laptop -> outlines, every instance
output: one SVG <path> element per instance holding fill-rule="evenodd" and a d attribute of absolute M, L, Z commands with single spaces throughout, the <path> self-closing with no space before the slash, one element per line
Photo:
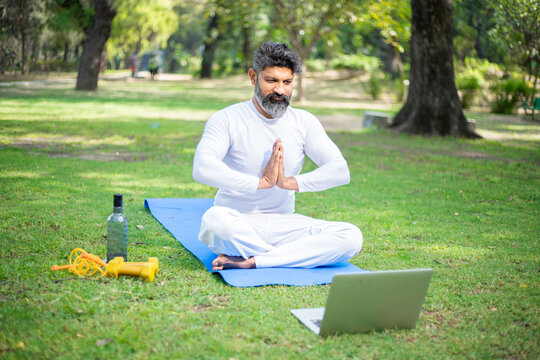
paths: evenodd
<path fill-rule="evenodd" d="M 290 310 L 303 324 L 316 334 L 321 335 L 327 335 L 343 333 L 366 332 L 388 329 L 411 329 L 415 327 L 433 274 L 433 269 L 413 269 L 411 270 L 403 270 L 340 274 L 335 275 L 331 285 L 325 308 L 297 309 Z"/>

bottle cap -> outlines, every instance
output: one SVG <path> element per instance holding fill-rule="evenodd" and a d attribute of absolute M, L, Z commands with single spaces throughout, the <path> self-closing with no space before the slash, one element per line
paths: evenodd
<path fill-rule="evenodd" d="M 122 207 L 123 199 L 123 198 L 122 194 L 114 194 L 114 207 Z"/>

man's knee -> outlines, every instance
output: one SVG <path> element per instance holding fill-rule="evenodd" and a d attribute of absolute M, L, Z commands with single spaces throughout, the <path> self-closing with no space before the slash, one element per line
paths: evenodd
<path fill-rule="evenodd" d="M 225 207 L 219 206 L 213 206 L 203 214 L 201 221 L 201 231 L 209 232 L 222 239 L 227 239 L 231 238 L 232 234 L 231 228 L 232 218 L 234 216 L 231 212 L 231 209 Z"/>
<path fill-rule="evenodd" d="M 344 242 L 343 246 L 350 252 L 355 254 L 361 251 L 363 243 L 363 236 L 361 230 L 356 226 L 352 224 L 348 223 L 342 223 L 343 227 L 343 231 L 342 231 Z"/>

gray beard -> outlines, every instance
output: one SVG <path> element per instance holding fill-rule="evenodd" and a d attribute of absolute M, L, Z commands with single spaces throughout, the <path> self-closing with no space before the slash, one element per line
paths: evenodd
<path fill-rule="evenodd" d="M 257 80 L 255 87 L 255 97 L 262 109 L 269 115 L 273 118 L 281 118 L 285 113 L 290 103 L 290 97 L 284 94 L 280 95 L 273 92 L 265 96 L 264 97 L 261 91 Z M 277 96 L 281 97 L 284 100 L 276 100 L 273 98 Z"/>

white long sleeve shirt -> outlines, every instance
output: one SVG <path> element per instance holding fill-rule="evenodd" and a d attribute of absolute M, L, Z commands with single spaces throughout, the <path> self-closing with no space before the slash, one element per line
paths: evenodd
<path fill-rule="evenodd" d="M 198 182 L 219 188 L 215 198 L 215 205 L 229 207 L 245 213 L 294 213 L 295 191 L 281 189 L 276 186 L 269 189 L 257 189 L 262 172 L 270 158 L 274 141 L 280 137 L 282 144 L 285 176 L 295 176 L 300 192 L 319 191 L 349 183 L 350 176 L 347 164 L 338 148 L 327 135 L 317 118 L 306 111 L 289 107 L 284 115 L 278 119 L 268 119 L 258 112 L 251 100 L 227 107 L 213 114 L 206 123 L 204 132 L 195 152 L 193 171 L 193 177 Z M 300 175 L 305 154 L 319 167 L 313 171 Z"/>

